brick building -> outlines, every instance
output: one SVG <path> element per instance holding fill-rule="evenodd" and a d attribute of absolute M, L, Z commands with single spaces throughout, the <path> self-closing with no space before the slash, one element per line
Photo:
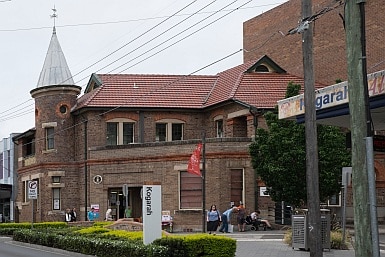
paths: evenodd
<path fill-rule="evenodd" d="M 254 209 L 258 200 L 263 206 L 274 205 L 270 200 L 259 199 L 254 171 L 251 166 L 248 147 L 254 138 L 256 126 L 265 127 L 260 111 L 273 109 L 284 96 L 289 82 L 303 84 L 303 79 L 288 73 L 266 55 L 211 76 L 202 76 L 115 74 L 92 74 L 84 93 L 80 96 L 81 88 L 74 84 L 54 30 L 37 87 L 30 92 L 35 101 L 35 127 L 13 138 L 18 145 L 19 158 L 17 207 L 20 211 L 20 221 L 30 221 L 33 213 L 34 222 L 64 220 L 64 209 L 74 207 L 78 209 L 80 221 L 85 219 L 87 210 L 93 205 L 100 210 L 101 221 L 107 208 L 112 208 L 114 220 L 123 217 L 125 208 L 131 209 L 132 218 L 142 217 L 141 188 L 145 182 L 156 182 L 162 184 L 162 209 L 170 211 L 174 219 L 176 230 L 200 231 L 202 227 L 202 178 L 186 172 L 189 158 L 205 133 L 206 210 L 212 204 L 216 204 L 220 211 L 242 202 L 250 212 Z M 38 196 L 35 201 L 28 198 L 28 183 L 31 179 L 38 182 Z M 127 199 L 123 194 L 122 187 L 125 183 L 128 188 Z"/>
<path fill-rule="evenodd" d="M 301 34 L 286 35 L 288 31 L 298 26 L 298 21 L 301 20 L 301 0 L 290 0 L 274 8 L 243 23 L 243 47 L 248 51 L 244 51 L 244 62 L 252 60 L 266 54 L 292 74 L 303 77 Z M 344 15 L 344 8 L 343 1 L 319 0 L 312 0 L 314 14 L 323 13 L 314 22 L 314 37 L 313 41 L 314 51 L 314 59 L 315 81 L 325 84 L 330 85 L 334 84 L 338 78 L 342 81 L 347 80 L 347 60 L 346 53 L 345 34 L 342 16 Z M 385 24 L 385 6 L 383 0 L 372 0 L 365 3 L 366 16 L 366 46 L 368 74 L 385 69 L 385 30 L 383 24 Z"/>
<path fill-rule="evenodd" d="M 303 76 L 302 34 L 287 34 L 291 29 L 296 28 L 302 17 L 301 12 L 301 0 L 291 0 L 243 23 L 243 41 L 245 62 L 249 61 L 262 54 L 266 54 L 287 69 L 289 73 L 299 76 Z M 313 15 L 318 15 L 314 22 L 313 35 L 314 67 L 316 81 L 328 85 L 336 85 L 336 80 L 347 81 L 347 68 L 346 45 L 343 16 L 344 16 L 344 1 L 313 0 Z M 365 1 L 367 74 L 371 74 L 369 91 L 377 91 L 378 95 L 372 97 L 373 102 L 378 100 L 377 104 L 371 103 L 372 112 L 376 134 L 380 136 L 385 134 L 383 117 L 384 105 L 384 96 L 385 46 L 385 31 L 384 27 L 385 21 L 385 6 L 382 0 Z M 385 155 L 382 149 L 375 152 L 375 164 L 377 195 L 377 208 L 379 220 L 385 220 L 385 204 L 384 200 L 385 188 Z M 349 119 L 349 112 L 341 112 L 341 105 L 334 108 L 329 108 L 327 111 L 332 112 L 339 108 L 341 115 L 336 115 L 332 118 L 327 119 L 324 109 L 324 117 L 317 122 L 325 124 L 347 127 Z M 353 216 L 352 203 L 352 193 L 350 189 L 347 198 L 347 216 L 350 220 Z M 334 202 L 337 210 L 341 209 L 341 201 L 337 198 Z M 377 82 L 372 78 L 373 74 L 377 74 Z M 303 116 L 298 115 L 297 120 L 303 120 Z M 347 111 L 349 105 L 345 102 L 344 106 Z M 383 140 L 378 143 L 383 144 Z M 316 113 L 320 114 L 321 110 Z"/>

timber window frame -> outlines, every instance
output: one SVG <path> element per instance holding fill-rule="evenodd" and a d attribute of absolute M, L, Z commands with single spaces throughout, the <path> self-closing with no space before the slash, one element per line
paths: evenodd
<path fill-rule="evenodd" d="M 52 210 L 60 210 L 61 208 L 61 188 L 52 188 Z"/>
<path fill-rule="evenodd" d="M 136 122 L 134 120 L 123 118 L 115 118 L 117 119 L 113 119 L 106 121 L 106 144 L 109 145 L 126 145 L 131 144 L 135 142 L 135 126 Z"/>
<path fill-rule="evenodd" d="M 198 210 L 202 209 L 203 192 L 202 191 L 202 178 L 194 174 L 189 173 L 186 171 L 180 171 L 179 176 L 179 208 L 182 210 Z"/>
<path fill-rule="evenodd" d="M 185 122 L 177 119 L 161 119 L 163 120 L 158 120 L 155 125 L 155 140 L 156 142 L 169 141 L 174 141 L 183 140 L 184 138 L 184 128 Z"/>

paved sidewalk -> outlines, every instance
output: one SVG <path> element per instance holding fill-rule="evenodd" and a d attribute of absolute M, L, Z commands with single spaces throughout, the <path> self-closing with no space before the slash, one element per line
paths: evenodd
<path fill-rule="evenodd" d="M 224 234 L 220 233 L 218 234 L 228 236 L 237 240 L 237 246 L 236 257 L 308 257 L 310 254 L 310 252 L 293 248 L 283 242 L 283 238 L 285 231 L 275 230 L 270 231 L 248 231 L 240 233 L 236 231 L 233 233 Z M 354 257 L 355 255 L 354 249 L 344 250 L 324 249 L 323 256 L 328 257 Z"/>
<path fill-rule="evenodd" d="M 310 252 L 296 249 L 293 249 L 289 246 L 281 241 L 277 242 L 267 241 L 263 242 L 259 241 L 255 242 L 247 241 L 237 241 L 237 246 L 236 257 L 306 257 L 310 256 Z M 354 257 L 355 255 L 354 250 L 329 250 L 324 250 L 323 256 L 330 257 Z"/>

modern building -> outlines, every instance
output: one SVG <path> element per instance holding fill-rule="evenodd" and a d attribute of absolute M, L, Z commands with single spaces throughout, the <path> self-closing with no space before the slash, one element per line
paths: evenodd
<path fill-rule="evenodd" d="M 16 134 L 12 134 L 7 138 L 3 138 L 0 142 L 0 222 L 17 221 L 17 211 L 14 209 L 15 205 L 15 201 L 17 193 L 17 174 L 16 170 L 17 158 L 17 154 L 15 146 L 12 140 L 13 137 L 18 135 Z"/>
<path fill-rule="evenodd" d="M 257 127 L 266 126 L 260 112 L 267 110 L 272 110 L 284 96 L 289 82 L 303 84 L 302 78 L 290 74 L 265 55 L 214 75 L 186 75 L 92 74 L 82 96 L 80 87 L 74 84 L 54 29 L 50 44 L 37 86 L 30 92 L 35 101 L 35 127 L 13 138 L 18 145 L 18 184 L 19 188 L 16 203 L 20 211 L 20 221 L 64 221 L 64 209 L 75 207 L 79 210 L 80 220 L 85 220 L 87 211 L 92 206 L 102 214 L 111 207 L 114 220 L 123 217 L 125 209 L 130 209 L 132 217 L 139 219 L 142 215 L 141 188 L 146 183 L 160 183 L 162 187 L 162 209 L 170 212 L 174 220 L 174 231 L 202 231 L 202 208 L 207 209 L 215 203 L 222 212 L 231 206 L 243 203 L 248 211 L 254 210 L 257 204 L 266 213 L 270 206 L 274 212 L 274 204 L 269 197 L 259 192 L 249 154 L 249 145 L 252 141 Z M 205 191 L 200 176 L 186 172 L 189 159 L 197 144 L 205 140 L 203 154 L 204 164 L 201 168 L 205 176 Z M 123 195 L 123 185 L 127 190 L 127 197 Z M 31 198 L 31 180 L 34 186 Z"/>

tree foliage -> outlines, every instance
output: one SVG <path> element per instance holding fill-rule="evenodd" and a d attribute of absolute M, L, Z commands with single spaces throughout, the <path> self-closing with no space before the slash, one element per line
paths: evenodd
<path fill-rule="evenodd" d="M 279 120 L 276 112 L 269 112 L 264 115 L 268 128 L 267 130 L 261 128 L 257 129 L 255 141 L 251 145 L 249 150 L 251 155 L 253 168 L 255 169 L 256 173 L 264 182 L 268 188 L 268 192 L 274 201 L 284 201 L 290 203 L 295 206 L 300 206 L 306 203 L 307 198 L 306 183 L 306 157 L 305 134 L 305 128 L 304 124 L 298 124 L 293 121 L 283 120 Z M 320 200 L 323 201 L 340 191 L 341 171 L 343 166 L 350 166 L 350 154 L 345 145 L 345 135 L 339 128 L 331 126 L 318 125 L 317 128 L 319 159 L 319 178 Z M 301 86 L 290 83 L 288 86 L 286 97 L 297 94 Z"/>

